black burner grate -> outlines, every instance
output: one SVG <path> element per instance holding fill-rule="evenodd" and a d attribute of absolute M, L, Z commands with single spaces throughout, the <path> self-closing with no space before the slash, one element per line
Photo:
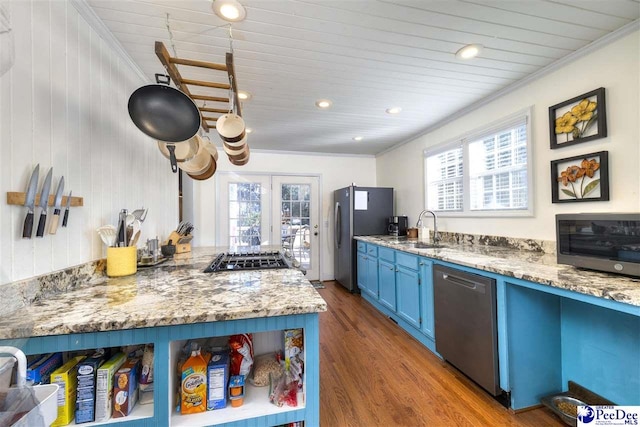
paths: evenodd
<path fill-rule="evenodd" d="M 217 256 L 204 272 L 239 271 L 263 269 L 274 269 L 291 268 L 288 264 L 281 253 L 277 251 L 272 251 L 268 252 L 227 253 L 223 253 Z"/>

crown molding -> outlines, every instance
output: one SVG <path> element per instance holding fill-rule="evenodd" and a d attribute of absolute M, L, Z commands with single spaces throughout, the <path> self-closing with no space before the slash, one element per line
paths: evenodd
<path fill-rule="evenodd" d="M 442 120 L 434 124 L 406 139 L 376 154 L 377 157 L 392 151 L 404 145 L 436 130 L 480 108 L 493 101 L 519 89 L 546 75 L 551 73 L 595 51 L 600 49 L 625 36 L 635 31 L 640 30 L 640 19 L 635 20 L 573 52 L 533 73 L 526 77 L 468 106 L 461 109 Z"/>
<path fill-rule="evenodd" d="M 144 82 L 149 82 L 149 79 L 135 61 L 134 61 L 121 44 L 96 13 L 86 0 L 70 0 L 70 2 L 77 11 L 98 34 L 124 61 L 136 74 Z"/>

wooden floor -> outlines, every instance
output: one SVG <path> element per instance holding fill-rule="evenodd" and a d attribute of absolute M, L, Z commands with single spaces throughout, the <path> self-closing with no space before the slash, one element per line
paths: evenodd
<path fill-rule="evenodd" d="M 443 362 L 398 326 L 380 313 L 358 295 L 352 295 L 336 282 L 324 282 L 326 288 L 318 290 L 328 304 L 328 311 L 320 314 L 320 409 L 321 427 L 361 426 L 365 427 L 420 426 L 558 426 L 565 426 L 551 411 L 543 408 L 516 414 L 511 413 L 454 368 Z"/>

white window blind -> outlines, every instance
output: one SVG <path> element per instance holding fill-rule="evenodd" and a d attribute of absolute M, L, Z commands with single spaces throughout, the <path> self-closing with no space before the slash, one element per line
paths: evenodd
<path fill-rule="evenodd" d="M 527 135 L 526 120 L 510 125 L 498 131 L 470 141 L 468 145 L 469 154 L 470 210 L 493 210 L 526 209 L 528 204 L 527 179 Z"/>
<path fill-rule="evenodd" d="M 443 211 L 458 211 L 462 210 L 463 172 L 463 153 L 461 144 L 456 144 L 457 146 L 427 157 L 427 173 L 428 209 Z"/>
<path fill-rule="evenodd" d="M 425 151 L 426 208 L 438 212 L 455 216 L 519 215 L 532 215 L 532 189 L 529 128 L 530 108 L 486 127 L 467 134 L 453 141 Z"/>

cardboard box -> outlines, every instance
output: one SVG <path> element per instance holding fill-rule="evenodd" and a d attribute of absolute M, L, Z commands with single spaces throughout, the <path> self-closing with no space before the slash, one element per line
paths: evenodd
<path fill-rule="evenodd" d="M 78 379 L 76 402 L 75 420 L 76 424 L 91 422 L 95 421 L 95 402 L 96 382 L 97 370 L 106 360 L 111 351 L 100 348 L 90 356 L 82 361 L 78 365 L 77 381 Z"/>
<path fill-rule="evenodd" d="M 78 363 L 83 360 L 86 356 L 76 356 L 56 370 L 51 375 L 51 383 L 59 386 L 57 397 L 58 409 L 58 416 L 51 426 L 63 426 L 68 424 L 73 420 L 74 416 L 76 400 Z"/>
<path fill-rule="evenodd" d="M 137 378 L 140 367 L 140 359 L 136 358 L 134 359 L 128 359 L 116 372 L 114 376 L 113 407 L 112 416 L 116 418 L 124 417 L 130 414 L 137 401 L 138 395 L 138 389 Z"/>
<path fill-rule="evenodd" d="M 96 381 L 95 412 L 95 421 L 105 421 L 112 417 L 112 407 L 114 383 L 113 379 L 116 371 L 125 363 L 126 357 L 124 353 L 118 353 L 113 356 L 98 369 Z"/>
<path fill-rule="evenodd" d="M 222 409 L 226 407 L 227 399 L 227 386 L 229 375 L 229 353 L 226 351 L 212 353 L 211 358 L 207 367 L 207 410 Z"/>
<path fill-rule="evenodd" d="M 62 353 L 58 352 L 59 353 L 50 353 L 36 358 L 28 363 L 26 378 L 28 383 L 32 385 L 45 384 L 49 384 L 50 382 L 51 373 L 63 365 Z"/>

